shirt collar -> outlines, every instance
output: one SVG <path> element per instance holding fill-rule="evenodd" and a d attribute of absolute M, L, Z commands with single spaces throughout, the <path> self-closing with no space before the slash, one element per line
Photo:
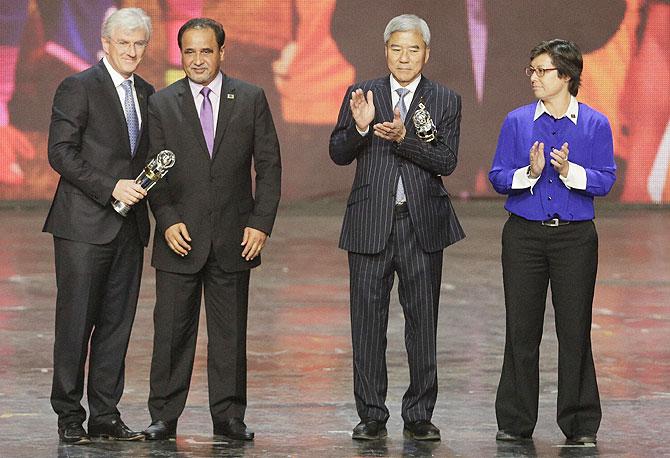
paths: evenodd
<path fill-rule="evenodd" d="M 566 112 L 564 115 L 556 119 L 561 119 L 562 117 L 566 117 L 576 125 L 577 125 L 578 116 L 579 112 L 579 105 L 575 97 L 571 95 L 570 103 Z M 541 115 L 545 113 L 553 117 L 546 108 L 542 100 L 538 100 L 536 107 L 535 112 L 533 119 L 534 121 L 538 119 Z"/>
<path fill-rule="evenodd" d="M 223 78 L 222 74 L 220 70 L 214 80 L 207 85 L 211 90 L 217 97 L 220 97 L 221 90 Z M 193 80 L 188 79 L 189 85 L 193 95 L 194 99 L 199 95 L 204 85 L 199 84 L 192 81 Z"/>
<path fill-rule="evenodd" d="M 416 90 L 422 77 L 420 73 L 411 83 L 404 87 L 409 90 L 413 94 Z M 390 77 L 390 86 L 393 94 L 398 88 L 402 87 L 397 81 L 391 73 Z"/>
<path fill-rule="evenodd" d="M 112 67 L 108 60 L 106 56 L 103 58 L 103 62 L 109 74 L 112 79 L 115 88 L 118 88 L 126 79 L 118 72 Z M 130 74 L 132 75 L 128 78 L 131 82 L 134 87 L 134 74 Z"/>

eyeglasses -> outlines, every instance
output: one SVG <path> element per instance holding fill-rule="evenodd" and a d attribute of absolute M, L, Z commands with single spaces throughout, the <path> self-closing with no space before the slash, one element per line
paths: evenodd
<path fill-rule="evenodd" d="M 147 40 L 142 40 L 134 42 L 130 42 L 125 40 L 116 40 L 109 38 L 110 41 L 115 44 L 118 48 L 126 50 L 130 49 L 131 46 L 139 50 L 144 50 L 149 44 Z"/>
<path fill-rule="evenodd" d="M 535 68 L 531 66 L 529 66 L 525 68 L 525 73 L 528 77 L 532 77 L 533 73 L 537 73 L 537 77 L 541 78 L 544 76 L 547 71 L 554 70 L 559 70 L 556 68 Z"/>

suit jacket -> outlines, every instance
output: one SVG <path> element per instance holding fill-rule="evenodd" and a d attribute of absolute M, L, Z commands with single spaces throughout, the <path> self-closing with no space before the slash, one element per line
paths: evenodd
<path fill-rule="evenodd" d="M 111 206 L 113 188 L 120 179 L 135 179 L 146 163 L 148 147 L 147 123 L 148 117 L 148 97 L 155 92 L 153 87 L 137 75 L 133 76 L 142 120 L 142 126 L 134 157 L 131 155 L 128 131 L 124 112 L 115 87 L 104 63 L 100 62 L 91 68 L 67 78 L 59 85 L 54 97 L 48 143 L 48 158 L 51 165 L 60 175 L 56 192 L 43 229 L 57 237 L 95 244 L 104 244 L 112 241 L 118 232 L 124 220 Z M 149 222 L 146 204 L 143 200 L 134 206 L 127 217 L 136 219 L 140 238 L 146 247 L 149 239 Z"/>
<path fill-rule="evenodd" d="M 175 164 L 149 195 L 150 205 L 156 220 L 152 265 L 157 269 L 180 273 L 195 273 L 202 268 L 212 249 L 221 268 L 231 272 L 249 269 L 260 264 L 260 256 L 249 262 L 241 257 L 243 232 L 246 225 L 271 234 L 280 197 L 281 169 L 279 146 L 269 106 L 261 88 L 224 75 L 212 158 L 210 158 L 189 84 L 185 78 L 156 93 L 151 99 L 149 107 L 150 141 L 152 151 L 171 150 L 175 155 Z M 165 230 L 178 222 L 185 223 L 192 240 L 190 253 L 183 258 L 171 251 L 164 239 Z M 252 192 L 252 158 L 256 173 L 254 194 Z"/>
<path fill-rule="evenodd" d="M 350 93 L 360 87 L 365 93 L 372 89 L 376 111 L 372 124 L 393 120 L 393 111 L 389 76 L 351 86 L 345 95 L 336 126 L 330 138 L 330 156 L 337 165 L 346 165 L 356 160 L 356 172 L 344 219 L 339 247 L 349 251 L 367 254 L 379 253 L 385 247 L 391 230 L 398 177 L 402 176 L 411 219 L 421 247 L 427 252 L 435 252 L 463 238 L 464 234 L 456 216 L 441 178 L 452 173 L 456 168 L 461 116 L 461 103 L 459 95 L 445 87 L 422 77 L 413 98 L 405 121 L 407 132 L 405 140 L 399 145 L 373 135 L 372 126 L 365 138 L 358 133 L 349 106 Z M 437 138 L 431 142 L 422 141 L 416 135 L 412 117 L 421 100 L 424 104 L 436 126 Z"/>

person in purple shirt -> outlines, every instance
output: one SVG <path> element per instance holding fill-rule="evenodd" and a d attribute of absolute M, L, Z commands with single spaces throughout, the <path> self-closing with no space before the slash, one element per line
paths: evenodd
<path fill-rule="evenodd" d="M 502 260 L 506 313 L 506 339 L 503 365 L 495 405 L 499 430 L 495 438 L 500 441 L 530 440 L 537 421 L 539 385 L 539 353 L 548 284 L 551 283 L 556 329 L 559 345 L 557 423 L 571 444 L 595 443 L 601 416 L 601 409 L 591 346 L 592 306 L 597 268 L 598 240 L 593 220 L 594 214 L 593 198 L 609 193 L 616 179 L 611 128 L 605 116 L 576 100 L 583 64 L 581 52 L 571 41 L 555 39 L 539 43 L 530 53 L 530 64 L 526 69 L 537 102 L 517 109 L 508 114 L 503 123 L 489 178 L 496 191 L 508 195 L 505 206 L 510 215 L 502 231 Z"/>

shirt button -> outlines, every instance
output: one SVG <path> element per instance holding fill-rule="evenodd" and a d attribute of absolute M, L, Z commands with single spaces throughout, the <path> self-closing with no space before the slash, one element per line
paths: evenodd
<path fill-rule="evenodd" d="M 552 197 L 550 196 L 549 195 L 548 200 L 552 200 Z"/>
<path fill-rule="evenodd" d="M 549 179 L 549 183 L 553 183 L 553 179 Z"/>

